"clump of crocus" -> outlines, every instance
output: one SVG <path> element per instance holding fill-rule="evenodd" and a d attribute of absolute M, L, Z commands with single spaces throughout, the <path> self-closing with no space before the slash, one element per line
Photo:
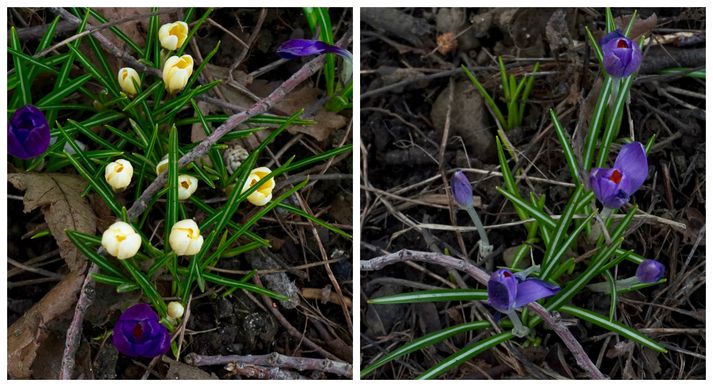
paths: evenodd
<path fill-rule="evenodd" d="M 487 257 L 492 252 L 493 246 L 489 244 L 489 240 L 482 223 L 474 207 L 473 200 L 473 193 L 471 183 L 462 171 L 458 170 L 453 175 L 451 179 L 451 191 L 455 202 L 462 208 L 466 210 L 478 231 L 480 237 L 479 246 L 479 253 L 481 258 Z M 486 263 L 490 266 L 491 262 L 489 261 Z"/>
<path fill-rule="evenodd" d="M 540 299 L 554 295 L 561 289 L 557 286 L 535 278 L 525 279 L 523 275 L 516 275 L 506 269 L 500 269 L 493 272 L 488 282 L 487 290 L 488 294 L 488 303 L 498 311 L 507 315 L 513 324 L 513 334 L 519 337 L 523 337 L 528 333 L 528 329 L 521 322 L 515 310 Z"/>
<path fill-rule="evenodd" d="M 178 21 L 173 23 L 168 23 L 161 26 L 158 34 L 160 43 L 165 50 L 175 50 L 183 45 L 188 35 L 188 24 L 182 21 Z"/>
<path fill-rule="evenodd" d="M 624 36 L 620 30 L 616 30 L 603 37 L 600 42 L 602 50 L 605 71 L 613 77 L 618 78 L 626 77 L 637 71 L 641 63 L 642 55 L 638 44 Z"/>
<path fill-rule="evenodd" d="M 661 263 L 655 260 L 650 259 L 646 259 L 640 263 L 636 271 L 635 277 L 642 283 L 651 283 L 659 281 L 666 273 L 665 266 Z"/>
<path fill-rule="evenodd" d="M 135 256 L 141 246 L 141 237 L 130 224 L 119 221 L 111 225 L 102 235 L 102 247 L 111 255 L 119 259 L 127 259 Z"/>
<path fill-rule="evenodd" d="M 203 243 L 203 238 L 196 222 L 191 219 L 187 219 L 176 222 L 172 228 L 169 237 L 169 243 L 173 251 L 179 256 L 194 255 L 200 251 Z"/>
<path fill-rule="evenodd" d="M 119 191 L 124 189 L 130 185 L 133 174 L 133 165 L 127 160 L 123 159 L 119 159 L 108 164 L 105 169 L 105 179 L 114 191 Z"/>
<path fill-rule="evenodd" d="M 187 200 L 196 190 L 198 186 L 198 179 L 192 176 L 188 175 L 178 175 L 178 200 Z"/>
<path fill-rule="evenodd" d="M 176 56 L 172 56 L 167 59 L 164 65 L 162 75 L 166 90 L 173 94 L 181 91 L 186 86 L 191 75 L 192 75 L 194 62 L 190 55 L 184 55 L 180 57 Z"/>
<path fill-rule="evenodd" d="M 171 301 L 167 306 L 167 313 L 168 317 L 169 317 L 176 320 L 181 318 L 184 314 L 184 307 L 181 303 L 176 301 Z"/>
<path fill-rule="evenodd" d="M 126 67 L 119 69 L 118 76 L 118 82 L 123 92 L 129 96 L 134 97 L 137 93 L 136 85 L 140 87 L 141 81 L 138 73 L 133 68 Z"/>
<path fill-rule="evenodd" d="M 126 356 L 152 358 L 166 353 L 170 348 L 170 335 L 168 331 L 159 321 L 159 317 L 155 311 L 147 304 L 142 303 L 132 306 L 122 313 L 115 325 L 113 331 L 112 342 L 118 351 Z"/>
<path fill-rule="evenodd" d="M 638 190 L 646 179 L 648 172 L 648 163 L 645 150 L 642 144 L 638 142 L 634 142 L 623 146 L 617 157 L 613 168 L 594 168 L 590 174 L 590 185 L 597 198 L 606 208 L 613 209 L 618 209 L 628 202 L 632 194 Z"/>
<path fill-rule="evenodd" d="M 15 111 L 8 123 L 8 153 L 13 156 L 23 159 L 30 159 L 38 156 L 45 152 L 48 148 L 50 143 L 50 131 L 49 124 L 45 116 L 39 109 L 32 105 L 25 105 Z"/>
<path fill-rule="evenodd" d="M 275 186 L 274 178 L 270 178 L 270 179 L 262 183 L 259 188 L 252 192 L 247 198 L 249 202 L 256 206 L 265 206 L 272 198 L 272 192 Z M 259 182 L 259 181 L 272 172 L 268 167 L 260 167 L 252 170 L 249 175 L 245 183 L 241 192 L 242 193 L 246 191 Z"/>

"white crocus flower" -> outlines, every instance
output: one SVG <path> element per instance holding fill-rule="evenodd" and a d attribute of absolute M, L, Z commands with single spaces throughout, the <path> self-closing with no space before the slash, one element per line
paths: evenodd
<path fill-rule="evenodd" d="M 167 155 L 157 164 L 156 168 L 156 172 L 157 176 L 161 174 L 164 171 L 168 169 L 168 155 Z"/>
<path fill-rule="evenodd" d="M 188 175 L 178 175 L 178 196 L 179 200 L 185 200 L 189 198 L 196 190 L 198 186 L 198 179 L 192 176 Z"/>
<path fill-rule="evenodd" d="M 133 68 L 125 67 L 119 70 L 118 75 L 118 82 L 123 92 L 129 96 L 133 97 L 137 94 L 137 90 L 135 84 L 141 87 L 141 81 L 138 73 Z"/>
<path fill-rule="evenodd" d="M 180 57 L 176 56 L 169 57 L 164 65 L 162 76 L 166 90 L 173 94 L 181 91 L 187 84 L 193 70 L 193 58 L 189 55 L 184 55 Z"/>
<path fill-rule="evenodd" d="M 163 48 L 169 50 L 175 50 L 183 45 L 188 35 L 188 27 L 187 23 L 178 20 L 177 22 L 165 24 L 160 27 L 158 35 L 159 35 L 159 40 Z"/>
<path fill-rule="evenodd" d="M 102 235 L 102 246 L 109 254 L 119 259 L 127 259 L 133 257 L 138 251 L 141 245 L 141 237 L 130 224 L 119 221 L 110 226 Z"/>
<path fill-rule="evenodd" d="M 133 168 L 130 162 L 124 159 L 119 159 L 108 164 L 105 169 L 105 179 L 112 188 L 113 190 L 118 191 L 123 190 L 130 185 L 133 174 Z"/>
<path fill-rule="evenodd" d="M 169 238 L 169 243 L 173 251 L 179 256 L 188 255 L 196 255 L 200 250 L 203 243 L 203 238 L 197 225 L 196 222 L 191 219 L 186 219 L 178 222 L 173 225 Z"/>
<path fill-rule="evenodd" d="M 275 186 L 274 178 L 271 178 L 260 185 L 260 187 L 247 197 L 249 202 L 256 206 L 263 206 L 271 200 L 272 196 L 272 191 Z M 272 172 L 268 167 L 260 167 L 252 170 L 245 183 L 241 192 L 244 192 L 254 185 L 264 177 Z"/>

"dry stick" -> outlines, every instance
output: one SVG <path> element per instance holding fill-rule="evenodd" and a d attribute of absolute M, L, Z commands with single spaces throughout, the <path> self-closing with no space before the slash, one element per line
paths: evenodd
<path fill-rule="evenodd" d="M 298 85 L 318 71 L 324 62 L 324 56 L 319 56 L 305 64 L 302 68 L 283 83 L 267 97 L 259 101 L 246 111 L 231 116 L 218 128 L 191 151 L 177 161 L 180 168 L 202 156 L 223 136 L 240 124 L 255 115 L 264 113 L 283 98 Z M 68 330 L 65 345 L 60 373 L 60 379 L 70 379 L 74 366 L 74 356 L 78 348 L 81 336 L 83 316 L 94 299 L 94 283 L 92 279 L 92 274 L 97 273 L 99 268 L 93 263 L 89 269 L 77 304 L 72 322 Z M 139 198 L 128 211 L 130 221 L 134 220 L 145 211 L 150 200 L 163 186 L 167 179 L 167 171 L 163 172 L 147 187 Z M 94 32 L 93 36 L 114 55 L 130 63 L 138 68 L 160 76 L 161 72 L 157 69 L 143 65 L 127 53 L 120 50 L 105 37 L 98 32 Z M 58 8 L 54 11 L 67 20 L 74 21 L 79 19 L 62 8 Z M 336 44 L 344 46 L 349 42 L 350 38 L 347 34 Z"/>
<path fill-rule="evenodd" d="M 330 373 L 350 378 L 352 378 L 353 368 L 351 364 L 325 359 L 321 359 L 287 356 L 274 352 L 267 355 L 228 355 L 206 356 L 193 353 L 189 354 L 184 358 L 187 364 L 200 367 L 201 366 L 223 365 L 229 363 L 243 363 L 260 366 L 296 369 L 300 371 L 313 370 Z"/>
<path fill-rule="evenodd" d="M 444 267 L 456 269 L 467 273 L 483 285 L 487 284 L 489 277 L 487 273 L 479 268 L 463 260 L 440 254 L 407 250 L 400 251 L 368 260 L 361 260 L 360 265 L 362 271 L 374 271 L 395 263 L 413 261 L 420 261 L 439 265 Z M 540 305 L 536 303 L 530 303 L 527 306 L 531 311 L 541 317 L 554 331 L 562 340 L 574 356 L 577 362 L 589 375 L 593 379 L 601 380 L 606 378 L 596 366 L 591 361 L 584 350 L 568 329 L 560 323 L 546 310 Z"/>

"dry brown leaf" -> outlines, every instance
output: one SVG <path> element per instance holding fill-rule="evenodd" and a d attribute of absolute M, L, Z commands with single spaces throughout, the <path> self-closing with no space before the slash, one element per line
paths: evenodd
<path fill-rule="evenodd" d="M 168 380 L 217 380 L 218 378 L 215 374 L 204 371 L 199 368 L 174 360 L 165 355 L 161 358 L 163 362 L 169 364 L 169 369 L 167 372 L 165 379 Z"/>
<path fill-rule="evenodd" d="M 85 276 L 78 272 L 71 272 L 19 319 L 8 328 L 8 363 L 8 373 L 12 378 L 23 379 L 30 377 L 32 365 L 37 355 L 37 350 L 46 336 L 44 328 L 48 323 L 73 307 Z"/>
<path fill-rule="evenodd" d="M 347 121 L 345 117 L 322 108 L 315 116 L 310 119 L 315 120 L 315 125 L 301 126 L 292 126 L 287 129 L 291 134 L 303 133 L 308 135 L 321 142 L 327 139 L 333 130 L 346 126 Z M 298 110 L 309 106 L 320 98 L 321 90 L 307 86 L 304 86 L 292 92 L 281 102 L 276 107 L 288 114 L 292 114 Z"/>
<path fill-rule="evenodd" d="M 96 218 L 87 201 L 80 195 L 86 184 L 81 177 L 74 175 L 52 173 L 48 174 L 23 174 L 17 173 L 8 175 L 8 179 L 16 188 L 25 191 L 24 200 L 24 212 L 30 212 L 37 208 L 41 208 L 50 231 L 55 238 L 59 247 L 60 254 L 72 272 L 83 271 L 87 260 L 77 249 L 65 234 L 65 230 L 74 230 L 88 234 L 93 234 L 96 230 Z"/>

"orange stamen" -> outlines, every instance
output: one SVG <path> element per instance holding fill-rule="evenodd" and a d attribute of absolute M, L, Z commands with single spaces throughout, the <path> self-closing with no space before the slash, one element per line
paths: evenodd
<path fill-rule="evenodd" d="M 617 48 L 628 48 L 628 46 L 625 40 L 621 39 L 617 41 Z"/>
<path fill-rule="evenodd" d="M 609 179 L 616 184 L 618 184 L 620 183 L 622 178 L 622 174 L 617 170 L 615 169 Z"/>

